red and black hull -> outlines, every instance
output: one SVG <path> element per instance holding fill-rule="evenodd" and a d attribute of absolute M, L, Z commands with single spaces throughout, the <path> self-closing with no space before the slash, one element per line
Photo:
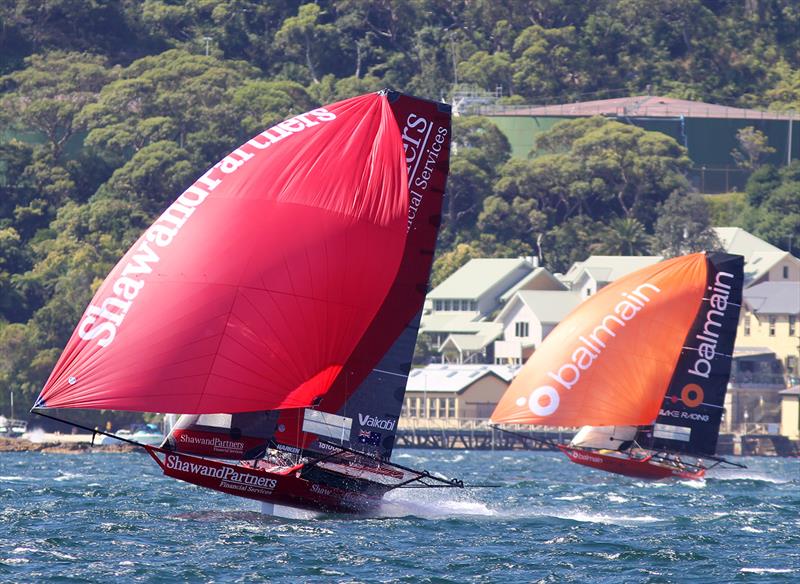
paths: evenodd
<path fill-rule="evenodd" d="M 385 493 L 396 486 L 332 471 L 323 467 L 299 465 L 275 471 L 171 452 L 159 448 L 145 447 L 166 475 L 180 480 L 228 494 L 264 502 L 323 512 L 348 513 L 365 513 L 378 507 Z"/>
<path fill-rule="evenodd" d="M 682 468 L 677 465 L 655 460 L 650 456 L 639 458 L 617 452 L 606 454 L 593 450 L 586 450 L 558 444 L 559 449 L 566 454 L 572 462 L 607 472 L 638 478 L 652 480 L 660 480 L 670 478 L 676 478 L 694 480 L 704 478 L 706 469 L 701 467 L 695 468 Z"/>

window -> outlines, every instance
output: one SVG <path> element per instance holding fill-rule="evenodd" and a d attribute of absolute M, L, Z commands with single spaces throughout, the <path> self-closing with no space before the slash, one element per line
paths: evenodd
<path fill-rule="evenodd" d="M 515 322 L 515 337 L 529 337 L 529 322 Z"/>
<path fill-rule="evenodd" d="M 776 317 L 774 316 L 770 316 L 769 319 L 769 336 L 773 337 L 775 334 Z"/>
<path fill-rule="evenodd" d="M 470 310 L 473 311 L 477 311 L 477 301 L 470 301 Z"/>
<path fill-rule="evenodd" d="M 455 398 L 446 398 L 445 403 L 446 410 L 445 417 L 451 418 L 455 418 L 456 414 L 456 402 Z"/>
<path fill-rule="evenodd" d="M 789 267 L 784 265 L 782 269 L 783 279 L 788 279 L 789 277 Z"/>
<path fill-rule="evenodd" d="M 434 303 L 434 310 L 439 311 L 443 310 L 443 304 L 442 300 L 435 300 Z"/>
<path fill-rule="evenodd" d="M 470 301 L 468 300 L 461 300 L 461 310 L 464 311 L 469 311 L 470 309 Z"/>
<path fill-rule="evenodd" d="M 586 297 L 587 297 L 591 296 L 592 292 L 591 288 L 586 288 L 585 293 Z"/>
<path fill-rule="evenodd" d="M 788 315 L 789 336 L 794 336 L 796 331 L 796 316 L 794 315 Z"/>
<path fill-rule="evenodd" d="M 750 316 L 748 315 L 744 317 L 744 336 L 750 336 L 751 332 L 751 323 Z"/>
<path fill-rule="evenodd" d="M 444 302 L 444 306 L 443 310 L 446 311 L 450 311 L 451 309 L 451 302 L 449 299 L 442 301 Z"/>

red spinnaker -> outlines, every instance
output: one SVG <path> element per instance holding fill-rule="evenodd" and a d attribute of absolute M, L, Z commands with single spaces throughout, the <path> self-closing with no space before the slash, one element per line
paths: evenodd
<path fill-rule="evenodd" d="M 105 280 L 88 307 L 45 386 L 35 407 L 102 409 L 194 413 L 239 412 L 305 407 L 326 392 L 350 358 L 393 287 L 401 266 L 409 229 L 409 195 L 406 159 L 401 133 L 385 94 L 369 94 L 296 116 L 252 138 L 210 169 L 179 197 L 130 249 Z"/>

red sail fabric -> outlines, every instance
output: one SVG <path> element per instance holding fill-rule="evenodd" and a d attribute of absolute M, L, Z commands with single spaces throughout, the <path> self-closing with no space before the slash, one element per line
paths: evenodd
<path fill-rule="evenodd" d="M 240 412 L 305 407 L 323 395 L 345 365 L 391 288 L 400 267 L 407 236 L 409 194 L 404 150 L 398 125 L 384 94 L 371 94 L 344 101 L 291 118 L 255 136 L 210 169 L 179 197 L 131 248 L 102 284 L 68 343 L 34 407 L 83 408 L 190 413 Z"/>
<path fill-rule="evenodd" d="M 353 418 L 351 447 L 362 448 L 372 440 L 381 441 L 380 455 L 388 459 L 401 409 L 417 333 L 418 317 L 424 304 L 439 226 L 449 166 L 451 127 L 451 113 L 448 105 L 391 92 L 390 103 L 402 135 L 409 180 L 408 231 L 403 259 L 392 287 L 358 345 L 316 409 Z M 283 410 L 274 439 L 281 444 L 304 449 L 318 437 L 302 431 L 304 411 Z M 375 426 L 363 425 L 370 420 L 380 420 L 383 425 L 377 433 Z M 368 436 L 361 436 L 360 430 L 367 432 Z"/>
<path fill-rule="evenodd" d="M 492 416 L 493 422 L 573 426 L 643 425 L 653 423 L 658 413 L 688 332 L 701 305 L 706 286 L 707 262 L 705 254 L 694 254 L 665 261 L 633 273 L 612 283 L 584 302 L 555 328 L 527 362 L 502 398 Z"/>

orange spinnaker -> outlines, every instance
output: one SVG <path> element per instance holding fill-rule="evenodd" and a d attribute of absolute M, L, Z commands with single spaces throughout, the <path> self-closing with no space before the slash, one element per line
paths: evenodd
<path fill-rule="evenodd" d="M 505 393 L 492 416 L 493 422 L 536 424 L 556 426 L 651 424 L 657 416 L 688 332 L 701 305 L 706 286 L 707 262 L 705 254 L 701 253 L 668 260 L 633 273 L 612 283 L 582 304 L 557 326 L 531 357 Z"/>

